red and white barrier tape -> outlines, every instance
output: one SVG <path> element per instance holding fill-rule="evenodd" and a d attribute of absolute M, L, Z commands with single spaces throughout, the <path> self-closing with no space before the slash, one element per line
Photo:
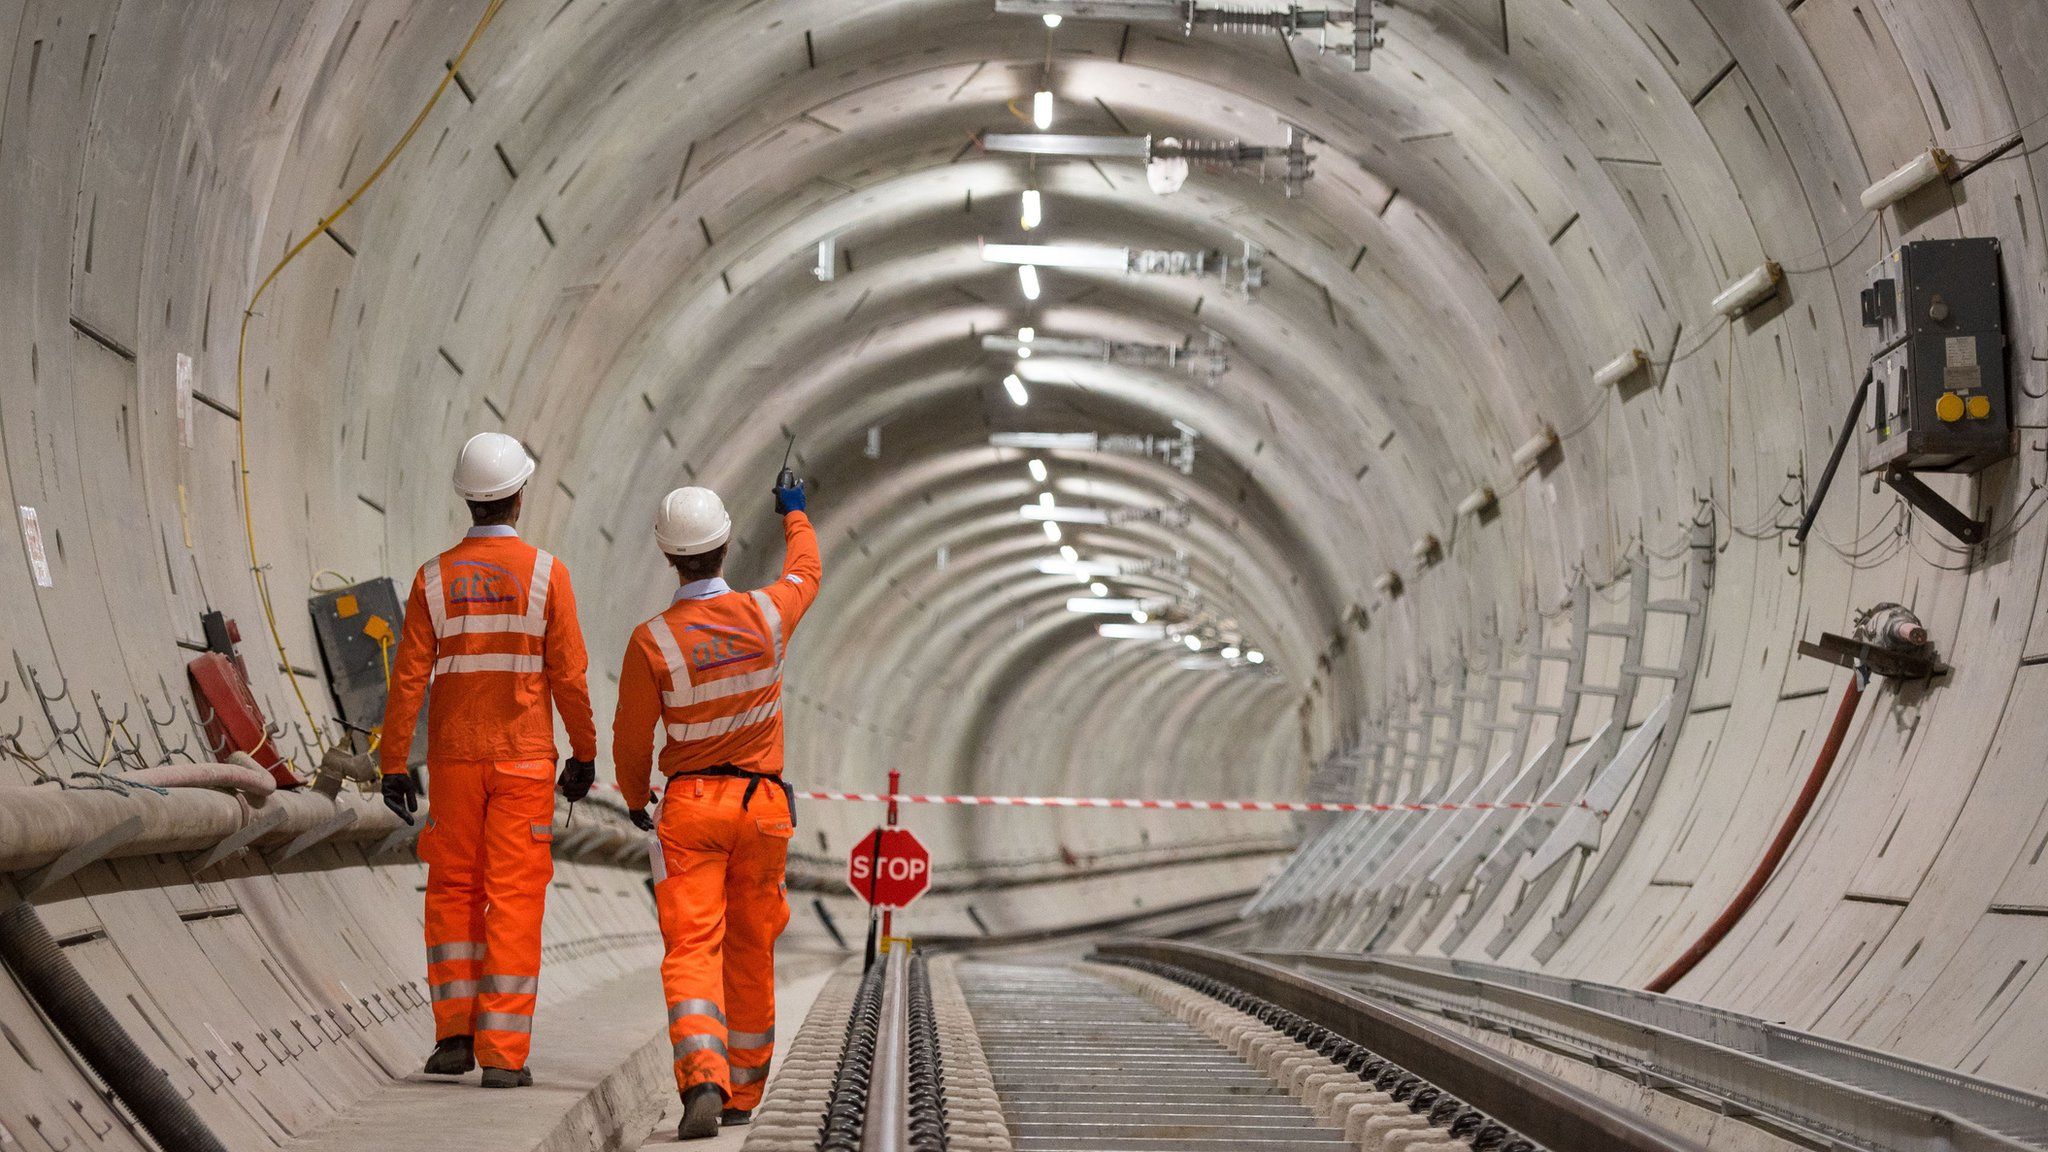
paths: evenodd
<path fill-rule="evenodd" d="M 809 800 L 1002 807 L 1283 812 L 1404 812 L 1471 811 L 1591 808 L 1584 802 L 1528 801 L 1441 803 L 1296 802 L 1236 800 L 1153 800 L 1122 798 L 1037 796 L 995 796 L 867 793 L 822 790 L 796 791 L 797 797 Z"/>
<path fill-rule="evenodd" d="M 1150 800 L 1129 798 L 868 793 L 831 790 L 795 790 L 794 795 L 802 800 L 994 807 L 1089 809 L 1227 811 L 1311 813 L 1422 813 L 1448 811 L 1509 811 L 1585 809 L 1604 817 L 1608 812 L 1595 810 L 1584 801 L 1518 801 L 1442 803 L 1304 802 L 1236 800 Z M 596 787 L 615 792 L 616 786 L 601 782 Z"/>

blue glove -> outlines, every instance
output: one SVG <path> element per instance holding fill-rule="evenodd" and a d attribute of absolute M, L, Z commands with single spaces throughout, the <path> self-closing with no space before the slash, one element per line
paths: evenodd
<path fill-rule="evenodd" d="M 791 487 L 777 487 L 773 490 L 777 515 L 806 510 L 806 494 L 803 486 L 801 482 Z"/>

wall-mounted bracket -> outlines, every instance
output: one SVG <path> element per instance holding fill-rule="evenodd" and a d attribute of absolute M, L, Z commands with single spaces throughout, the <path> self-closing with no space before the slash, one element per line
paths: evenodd
<path fill-rule="evenodd" d="M 353 808 L 345 808 L 318 825 L 299 835 L 282 848 L 271 854 L 267 859 L 268 864 L 274 868 L 313 847 L 356 822 L 359 813 Z"/>
<path fill-rule="evenodd" d="M 195 874 L 208 871 L 226 859 L 282 825 L 287 820 L 287 812 L 280 806 L 271 811 L 264 813 L 254 821 L 224 838 L 203 856 L 191 869 Z"/>
<path fill-rule="evenodd" d="M 1798 653 L 1860 672 L 1866 669 L 1871 673 L 1889 678 L 1911 680 L 1926 679 L 1947 673 L 1950 669 L 1936 655 L 1931 645 L 1913 649 L 1893 648 L 1835 634 L 1823 632 L 1819 642 L 1800 641 Z"/>
<path fill-rule="evenodd" d="M 1974 519 L 1953 505 L 1927 485 L 1913 472 L 1894 464 L 1886 468 L 1881 479 L 1911 505 L 1931 518 L 1941 527 L 1963 543 L 1974 545 L 1983 542 L 1988 532 L 1989 522 Z"/>
<path fill-rule="evenodd" d="M 121 846 L 141 835 L 143 828 L 141 816 L 131 816 L 97 836 L 68 850 L 54 860 L 17 881 L 16 886 L 22 896 L 30 896 L 71 875 L 86 866 L 102 859 Z"/>

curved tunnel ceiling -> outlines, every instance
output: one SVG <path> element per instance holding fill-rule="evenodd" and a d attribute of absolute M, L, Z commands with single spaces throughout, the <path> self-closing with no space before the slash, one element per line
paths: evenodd
<path fill-rule="evenodd" d="M 1998 525 L 1995 547 L 1970 553 L 1867 483 L 1839 482 L 1804 553 L 1787 539 L 1868 353 L 1857 310 L 1863 270 L 1899 239 L 1995 234 L 2005 245 L 2019 424 L 2042 427 L 2039 286 L 2048 279 L 2033 157 L 1999 148 L 2048 114 L 2040 5 L 1830 0 L 1418 0 L 1394 8 L 1369 72 L 1303 38 L 1183 36 L 1174 27 L 996 15 L 989 0 L 668 5 L 508 2 L 390 174 L 281 277 L 250 329 L 246 395 L 233 382 L 240 306 L 292 242 L 364 177 L 430 92 L 484 5 L 287 4 L 262 28 L 214 15 L 113 21 L 112 2 L 36 16 L 15 46 L 0 176 L 17 291 L 0 308 L 14 370 L 0 405 L 14 502 L 40 509 L 58 579 L 40 593 L 14 534 L 6 636 L 24 662 L 114 698 L 147 698 L 179 667 L 206 604 L 263 631 L 242 537 L 243 482 L 287 651 L 303 667 L 317 651 L 296 594 L 326 572 L 405 575 L 460 527 L 446 466 L 464 436 L 500 426 L 527 439 L 542 461 L 524 527 L 574 567 L 602 712 L 628 629 L 661 606 L 669 577 L 646 537 L 659 494 L 689 481 L 725 491 L 739 516 L 734 575 L 758 579 L 780 553 L 765 494 L 787 436 L 813 483 L 830 584 L 792 657 L 792 770 L 816 785 L 876 786 L 891 766 L 929 790 L 1298 797 L 1350 753 L 1361 787 L 1395 793 L 1500 749 L 1493 735 L 1441 751 L 1434 721 L 1482 694 L 1487 677 L 1620 612 L 1637 575 L 1671 598 L 1711 562 L 1698 684 L 1672 779 L 1691 791 L 1659 808 L 1590 931 L 1554 957 L 1520 937 L 1504 958 L 1620 977 L 1712 915 L 1724 892 L 1713 849 L 1736 859 L 1814 737 L 1827 670 L 1791 660 L 1792 643 L 1882 599 L 1912 603 L 1956 658 L 1958 680 L 1930 696 L 1900 695 L 1860 731 L 1850 793 L 1820 816 L 1849 846 L 1794 858 L 1785 875 L 1840 899 L 1781 898 L 1734 954 L 1848 975 L 1767 981 L 1722 960 L 1705 977 L 1724 999 L 1892 1045 L 1913 1038 L 1914 1009 L 1886 999 L 1889 980 L 1923 990 L 2041 940 L 1982 909 L 2048 907 L 2037 844 L 2047 788 L 2024 772 L 2041 557 L 2038 445 L 1975 480 L 1937 482 Z M 1039 568 L 1055 548 L 1017 508 L 1048 489 L 1064 505 L 1186 509 L 1187 520 L 1067 528 L 1080 557 L 1154 565 L 1110 591 L 1189 598 L 1213 650 L 1226 634 L 1268 656 L 1263 666 L 1188 672 L 1177 645 L 1104 640 L 1063 602 L 1087 588 Z M 1137 165 L 987 155 L 975 133 L 1032 130 L 1014 114 L 1042 84 L 1055 93 L 1058 131 L 1278 141 L 1290 123 L 1314 137 L 1315 174 L 1298 197 L 1250 174 L 1197 171 L 1177 194 L 1154 195 Z M 1264 286 L 1248 299 L 1212 279 L 1047 270 L 1038 302 L 978 252 L 986 240 L 1263 252 Z M 979 338 L 1029 325 L 1043 335 L 1224 348 L 1224 374 L 1034 356 L 1028 408 L 1012 405 Z M 955 816 L 949 848 L 992 861 L 1062 843 L 1203 842 L 1216 824 Z M 993 449 L 995 431 L 1076 431 L 1173 437 L 1177 420 L 1198 434 L 1192 469 L 1116 453 Z M 1956 155 L 1958 179 L 1875 215 L 1857 204 L 1865 185 L 1934 145 Z M 1785 273 L 1777 297 L 1728 322 L 1709 302 L 1766 260 Z M 191 355 L 201 407 L 182 441 L 173 363 Z M 1593 371 L 1635 348 L 1651 365 L 1619 388 L 1594 384 Z M 275 715 L 294 711 L 286 676 L 256 660 L 256 686 Z M 1026 236 L 1016 216 L 1027 181 L 1044 192 L 1046 223 Z M 1526 471 L 1513 453 L 1549 428 L 1560 443 Z M 829 283 L 811 271 L 824 237 L 842 256 Z M 1478 517 L 1457 510 L 1482 485 L 1499 504 Z M 1675 659 L 1676 627 L 1648 644 Z"/>

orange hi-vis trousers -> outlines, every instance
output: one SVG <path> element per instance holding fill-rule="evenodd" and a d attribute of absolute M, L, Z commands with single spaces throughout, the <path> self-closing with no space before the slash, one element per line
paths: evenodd
<path fill-rule="evenodd" d="M 748 779 L 674 777 L 662 801 L 652 858 L 657 908 L 666 951 L 661 970 L 678 1090 L 711 1082 L 726 1093 L 728 1108 L 753 1109 L 761 1100 L 774 1045 L 774 944 L 790 918 L 783 876 L 793 828 L 790 810 L 780 787 L 760 786 L 743 810 Z"/>
<path fill-rule="evenodd" d="M 425 906 L 425 939 L 436 1040 L 471 1034 L 480 1065 L 515 1070 L 526 1066 L 539 984 L 544 903 L 554 869 L 551 852 L 555 765 L 551 760 L 518 761 L 429 761 L 428 770 L 429 817 L 419 839 L 418 855 L 429 866 Z"/>

